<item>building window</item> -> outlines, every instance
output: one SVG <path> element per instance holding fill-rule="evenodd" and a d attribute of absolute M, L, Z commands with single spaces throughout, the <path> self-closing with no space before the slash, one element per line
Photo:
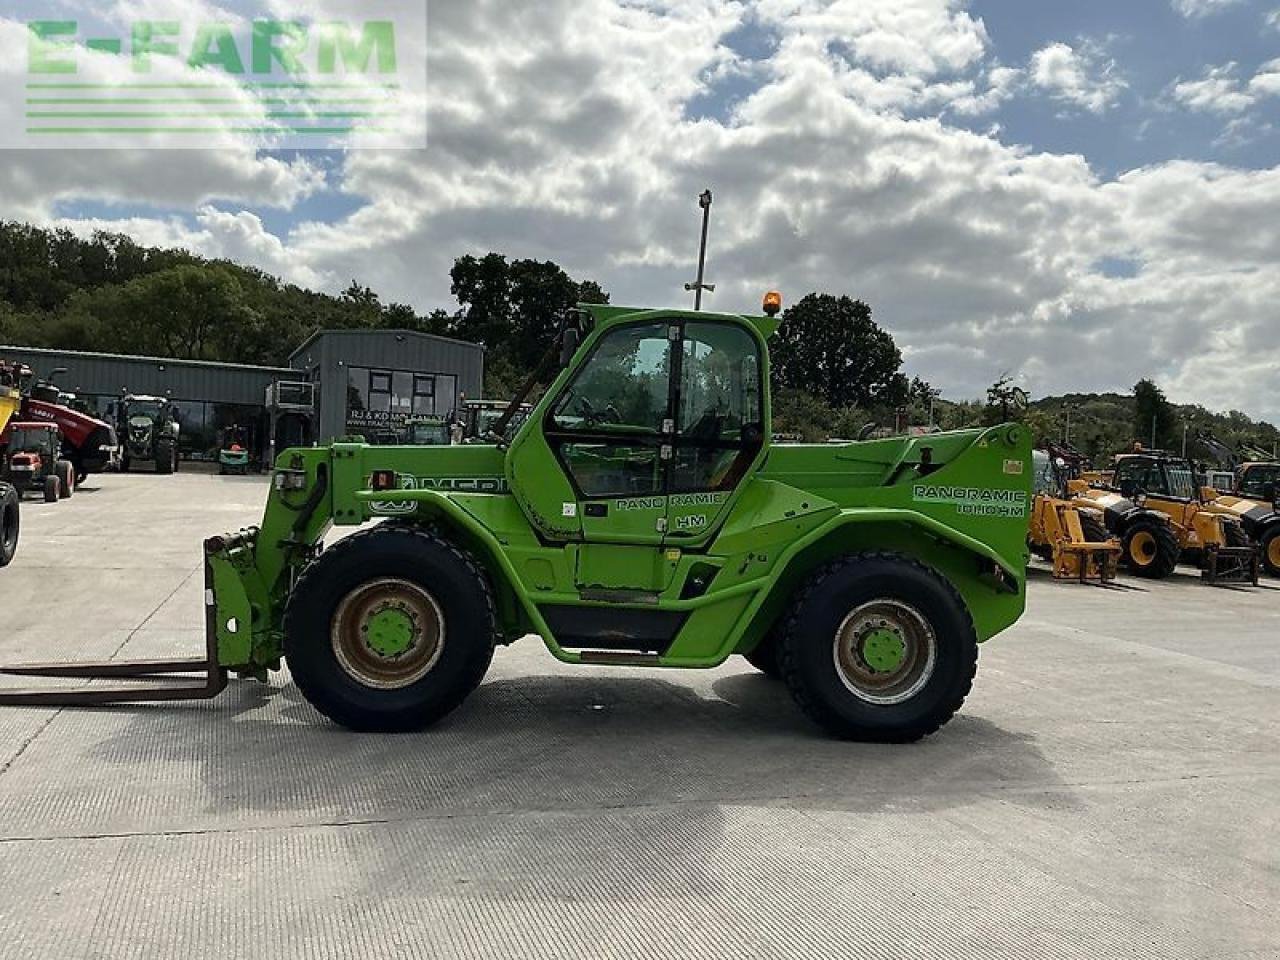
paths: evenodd
<path fill-rule="evenodd" d="M 369 443 L 404 443 L 408 433 L 405 423 L 412 416 L 444 416 L 451 411 L 456 393 L 456 377 L 452 375 L 422 373 L 410 371 L 375 369 L 353 366 L 348 368 L 348 395 L 345 431 L 348 435 L 363 437 Z"/>

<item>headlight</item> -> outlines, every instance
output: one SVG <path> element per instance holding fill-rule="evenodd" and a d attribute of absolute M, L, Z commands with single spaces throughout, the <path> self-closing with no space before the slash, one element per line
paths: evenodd
<path fill-rule="evenodd" d="M 299 491 L 307 488 L 307 476 L 306 471 L 282 469 L 275 472 L 274 482 L 275 488 L 279 491 Z"/>

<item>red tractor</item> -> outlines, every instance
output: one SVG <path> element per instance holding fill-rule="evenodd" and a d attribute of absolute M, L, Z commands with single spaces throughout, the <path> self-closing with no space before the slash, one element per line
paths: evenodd
<path fill-rule="evenodd" d="M 75 469 L 71 461 L 61 458 L 62 440 L 57 426 L 49 423 L 18 422 L 10 424 L 6 432 L 7 447 L 4 468 L 4 478 L 20 498 L 32 490 L 42 492 L 45 502 L 54 502 L 72 496 L 75 484 Z"/>
<path fill-rule="evenodd" d="M 15 364 L 7 367 L 7 378 L 21 388 L 22 399 L 19 417 L 26 423 L 40 422 L 55 425 L 62 435 L 64 457 L 73 464 L 75 481 L 82 482 L 88 474 L 100 473 L 118 466 L 120 458 L 120 447 L 115 430 L 110 424 L 67 406 L 61 402 L 62 392 L 49 380 L 36 380 L 33 371 L 25 365 Z M 64 370 L 60 368 L 50 373 L 51 378 Z"/>

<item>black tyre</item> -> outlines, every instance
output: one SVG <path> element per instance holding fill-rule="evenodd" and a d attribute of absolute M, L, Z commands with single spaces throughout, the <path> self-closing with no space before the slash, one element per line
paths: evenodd
<path fill-rule="evenodd" d="M 43 481 L 43 493 L 44 501 L 48 503 L 58 502 L 61 486 L 61 484 L 57 476 L 51 473 L 46 475 Z"/>
<path fill-rule="evenodd" d="M 120 472 L 125 473 L 130 472 L 131 464 L 131 458 L 127 455 L 122 457 L 120 464 Z"/>
<path fill-rule="evenodd" d="M 1106 543 L 1110 537 L 1102 520 L 1094 515 L 1081 510 L 1079 514 L 1081 529 L 1086 541 L 1090 543 Z"/>
<path fill-rule="evenodd" d="M 491 662 L 497 630 L 493 595 L 483 574 L 469 557 L 446 541 L 408 524 L 388 524 L 346 538 L 327 550 L 302 573 L 287 606 L 284 621 L 286 659 L 296 685 L 315 708 L 339 724 L 357 731 L 397 732 L 423 729 L 455 709 L 481 682 Z"/>
<path fill-rule="evenodd" d="M 69 461 L 61 460 L 55 463 L 55 474 L 59 481 L 59 498 L 64 499 L 69 498 L 73 495 L 75 484 L 75 471 L 73 466 Z"/>
<path fill-rule="evenodd" d="M 1268 574 L 1272 576 L 1280 576 L 1280 524 L 1263 533 L 1260 543 L 1262 563 Z"/>
<path fill-rule="evenodd" d="M 938 730 L 961 708 L 976 672 L 977 640 L 969 612 L 953 586 L 931 569 L 908 557 L 880 552 L 843 557 L 817 571 L 797 595 L 780 641 L 780 659 L 785 681 L 802 710 L 831 733 L 842 738 L 897 743 L 915 741 Z"/>
<path fill-rule="evenodd" d="M 1224 542 L 1227 547 L 1249 547 L 1254 545 L 1244 530 L 1241 524 L 1224 521 L 1222 525 Z"/>
<path fill-rule="evenodd" d="M 158 474 L 172 474 L 174 470 L 175 457 L 176 453 L 175 448 L 170 443 L 159 443 L 156 449 L 155 472 Z"/>
<path fill-rule="evenodd" d="M 754 667 L 762 673 L 774 679 L 782 679 L 782 669 L 780 661 L 778 632 L 776 628 L 768 633 L 752 651 L 744 655 L 745 659 Z"/>
<path fill-rule="evenodd" d="M 20 529 L 20 510 L 18 493 L 13 487 L 5 483 L 0 483 L 0 567 L 7 566 L 13 559 L 17 549 Z"/>
<path fill-rule="evenodd" d="M 1176 535 L 1169 525 L 1153 517 L 1141 517 L 1130 524 L 1123 537 L 1123 560 L 1127 568 L 1137 576 L 1154 579 L 1168 578 L 1176 568 L 1181 550 Z"/>

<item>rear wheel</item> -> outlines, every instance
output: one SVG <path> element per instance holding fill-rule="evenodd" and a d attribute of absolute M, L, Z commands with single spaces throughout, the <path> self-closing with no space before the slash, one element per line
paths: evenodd
<path fill-rule="evenodd" d="M 1261 541 L 1262 560 L 1267 573 L 1272 576 L 1280 576 L 1280 524 L 1264 534 Z"/>
<path fill-rule="evenodd" d="M 910 742 L 935 732 L 960 709 L 976 673 L 977 639 L 968 611 L 955 589 L 934 571 L 905 556 L 878 553 L 849 556 L 826 566 L 811 578 L 794 603 L 780 643 L 782 673 L 797 703 L 814 720 L 838 737 L 883 742 Z"/>
<path fill-rule="evenodd" d="M 45 476 L 43 483 L 43 495 L 45 502 L 50 503 L 56 502 L 59 498 L 61 486 L 60 480 L 56 475 L 51 473 Z"/>
<path fill-rule="evenodd" d="M 1167 578 L 1175 569 L 1180 555 L 1180 547 L 1176 536 L 1168 524 L 1151 517 L 1137 519 L 1125 533 L 1123 541 L 1123 558 L 1128 569 L 1138 576 L 1155 579 Z"/>
<path fill-rule="evenodd" d="M 386 732 L 418 730 L 428 726 L 452 711 L 479 685 L 491 662 L 497 630 L 493 596 L 484 575 L 466 555 L 444 540 L 407 524 L 394 524 L 359 533 L 337 543 L 303 572 L 289 601 L 284 620 L 286 659 L 295 683 L 312 705 L 335 722 L 354 730 Z"/>
<path fill-rule="evenodd" d="M 20 518 L 19 495 L 13 487 L 5 483 L 0 483 L 0 567 L 8 565 L 12 560 L 16 552 L 19 538 Z"/>
<path fill-rule="evenodd" d="M 64 499 L 73 496 L 75 484 L 75 471 L 73 466 L 69 461 L 62 460 L 55 462 L 55 472 L 60 484 L 59 497 Z"/>

